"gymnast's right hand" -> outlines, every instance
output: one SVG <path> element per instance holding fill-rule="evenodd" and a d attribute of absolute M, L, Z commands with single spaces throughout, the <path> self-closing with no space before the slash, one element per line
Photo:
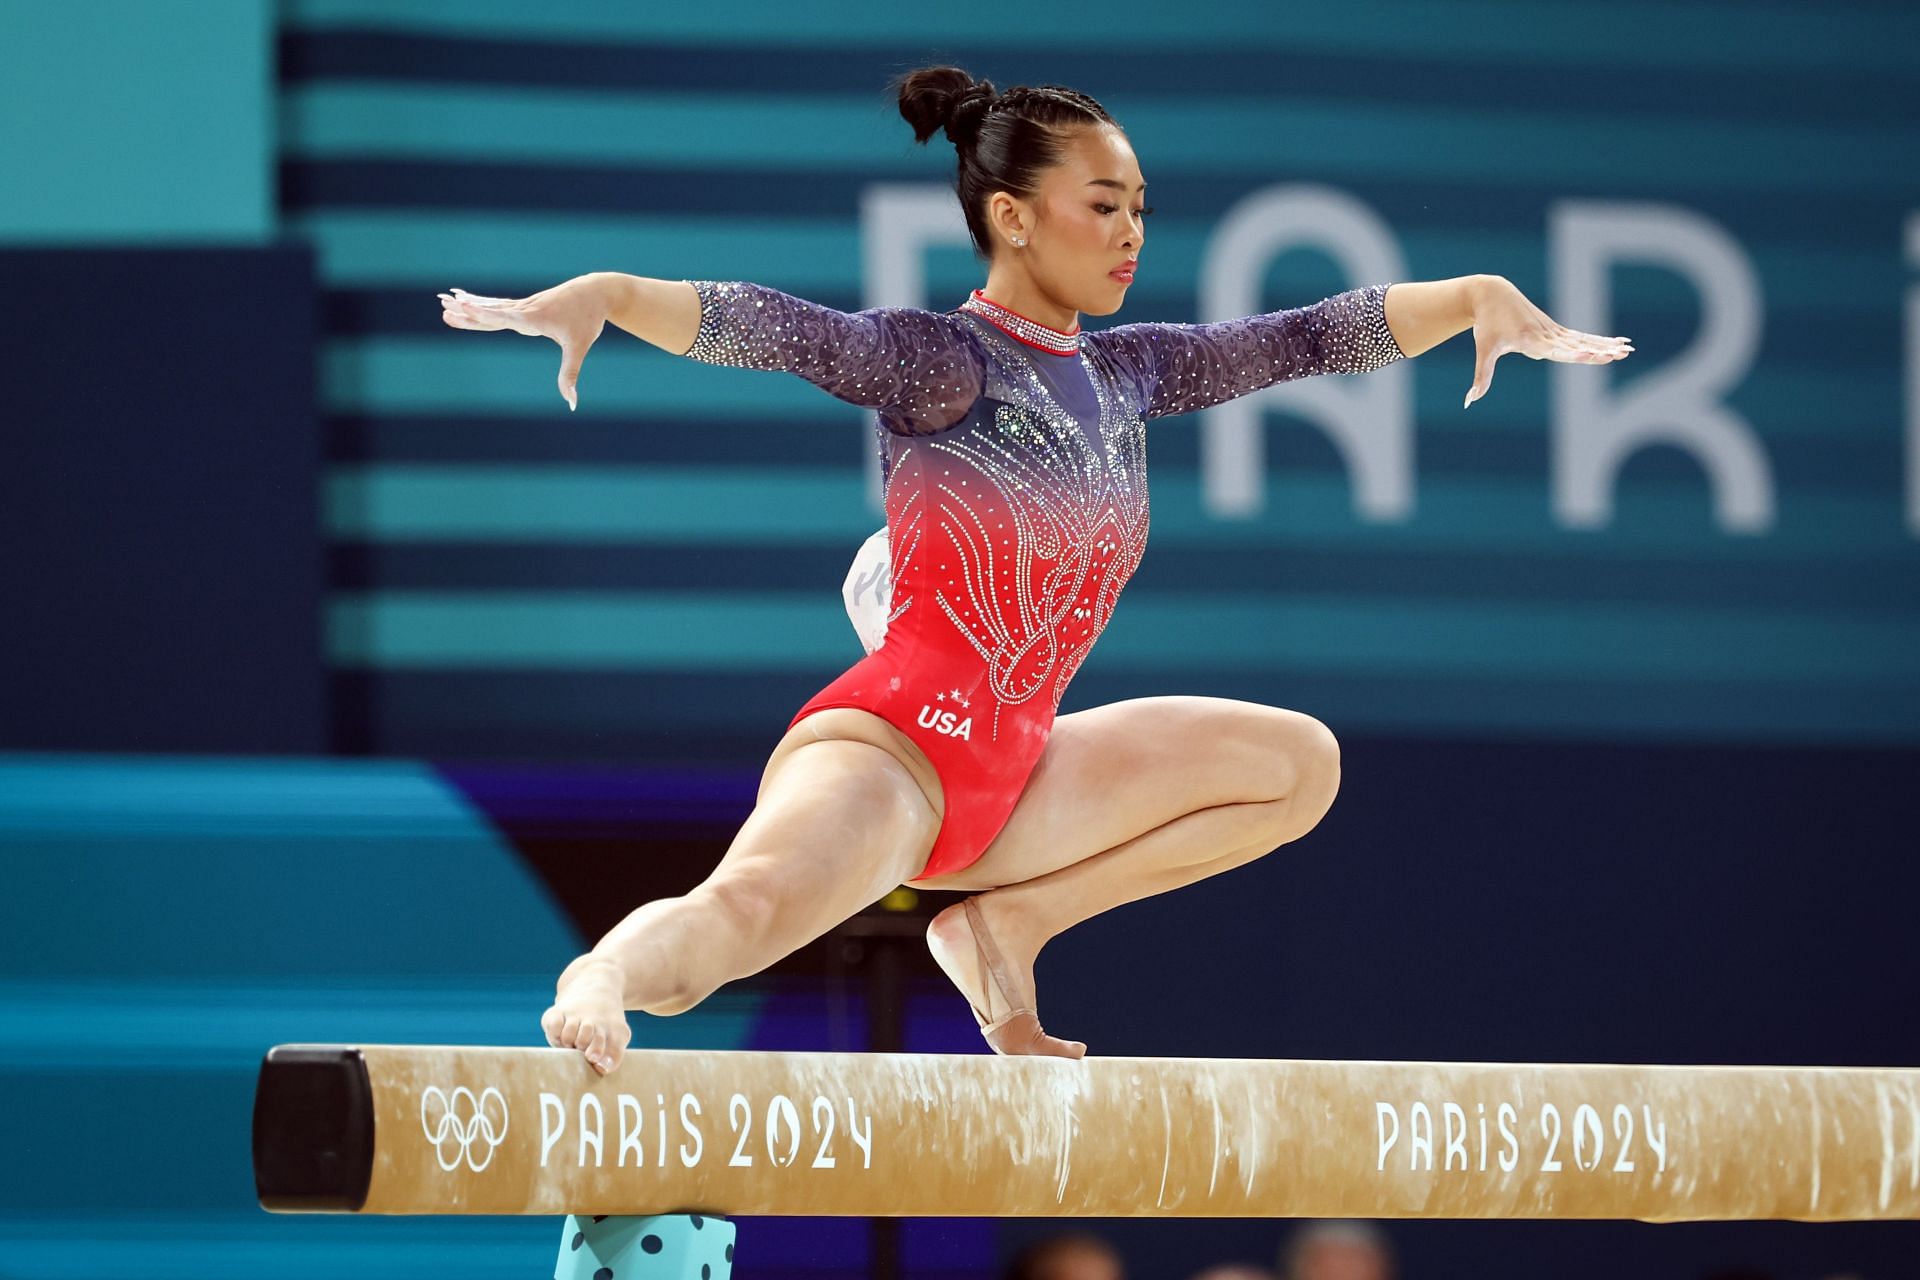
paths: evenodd
<path fill-rule="evenodd" d="M 577 409 L 577 380 L 585 355 L 604 329 L 610 308 L 607 292 L 598 272 L 571 279 L 522 299 L 497 298 L 471 294 L 459 288 L 438 295 L 443 305 L 443 319 L 450 327 L 480 330 L 511 329 L 524 335 L 548 337 L 560 345 L 562 362 L 558 378 L 559 392 L 572 409 Z"/>

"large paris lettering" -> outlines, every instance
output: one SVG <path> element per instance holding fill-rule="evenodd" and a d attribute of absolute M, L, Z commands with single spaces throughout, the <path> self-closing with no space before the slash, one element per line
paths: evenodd
<path fill-rule="evenodd" d="M 1699 461 L 1716 527 L 1735 535 L 1765 534 L 1776 524 L 1777 501 L 1770 460 L 1753 426 L 1726 399 L 1755 368 L 1765 310 L 1765 294 L 1750 255 L 1731 231 L 1694 210 L 1668 203 L 1567 199 L 1551 205 L 1548 229 L 1548 286 L 1541 307 L 1568 327 L 1603 334 L 1618 331 L 1608 286 L 1614 269 L 1626 265 L 1663 267 L 1688 282 L 1700 300 L 1701 331 L 1685 349 L 1650 370 L 1643 351 L 1631 379 L 1599 366 L 1553 363 L 1549 380 L 1550 490 L 1553 519 L 1565 529 L 1604 529 L 1614 521 L 1615 487 L 1625 461 L 1653 444 L 1678 448 Z M 1417 499 L 1412 368 L 1398 363 L 1363 378 L 1305 378 L 1278 384 L 1200 412 L 1201 494 L 1205 511 L 1220 520 L 1254 519 L 1266 505 L 1265 418 L 1276 409 L 1325 433 L 1336 446 L 1348 477 L 1353 511 L 1362 523 L 1402 523 L 1414 518 Z M 1307 248 L 1328 255 L 1353 282 L 1403 281 L 1411 276 L 1387 223 L 1345 191 L 1315 184 L 1282 184 L 1251 193 L 1226 211 L 1202 253 L 1197 313 L 1205 321 L 1268 310 L 1259 290 L 1269 264 L 1282 255 Z M 891 184 L 873 189 L 862 203 L 869 305 L 927 305 L 922 256 L 934 244 L 967 245 L 966 226 L 945 187 Z M 1908 534 L 1920 538 L 1920 284 L 1904 296 L 1904 515 Z M 1908 266 L 1920 265 L 1920 214 L 1908 215 L 1901 250 Z M 880 501 L 876 470 L 869 469 L 875 506 Z"/>

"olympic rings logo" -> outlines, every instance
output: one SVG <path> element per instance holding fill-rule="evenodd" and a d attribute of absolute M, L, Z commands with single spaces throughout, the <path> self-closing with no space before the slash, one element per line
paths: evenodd
<path fill-rule="evenodd" d="M 509 1119 L 506 1101 L 498 1089 L 490 1086 L 477 1096 L 465 1086 L 456 1087 L 450 1095 L 436 1086 L 429 1086 L 421 1095 L 421 1123 L 427 1139 L 433 1146 L 442 1171 L 452 1172 L 463 1162 L 474 1172 L 485 1170 L 507 1133 Z"/>

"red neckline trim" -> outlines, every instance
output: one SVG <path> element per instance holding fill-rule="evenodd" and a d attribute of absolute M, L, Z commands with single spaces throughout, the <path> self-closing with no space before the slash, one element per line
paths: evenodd
<path fill-rule="evenodd" d="M 1056 356 L 1076 355 L 1078 346 L 1077 338 L 1083 328 L 1077 321 L 1072 329 L 1063 331 L 1028 317 L 987 297 L 982 289 L 976 287 L 969 292 L 971 296 L 992 306 L 997 307 L 1046 332 L 1058 335 L 1064 340 L 1074 340 L 1075 351 L 1060 351 L 1036 342 L 1006 325 L 989 313 L 978 310 L 971 312 L 1016 340 L 1037 350 Z"/>

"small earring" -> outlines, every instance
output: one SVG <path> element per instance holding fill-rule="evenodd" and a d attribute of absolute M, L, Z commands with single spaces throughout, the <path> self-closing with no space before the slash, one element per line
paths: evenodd
<path fill-rule="evenodd" d="M 1011 240 L 1013 244 L 1018 247 L 1025 247 L 1026 242 L 1025 238 L 1015 237 Z"/>

